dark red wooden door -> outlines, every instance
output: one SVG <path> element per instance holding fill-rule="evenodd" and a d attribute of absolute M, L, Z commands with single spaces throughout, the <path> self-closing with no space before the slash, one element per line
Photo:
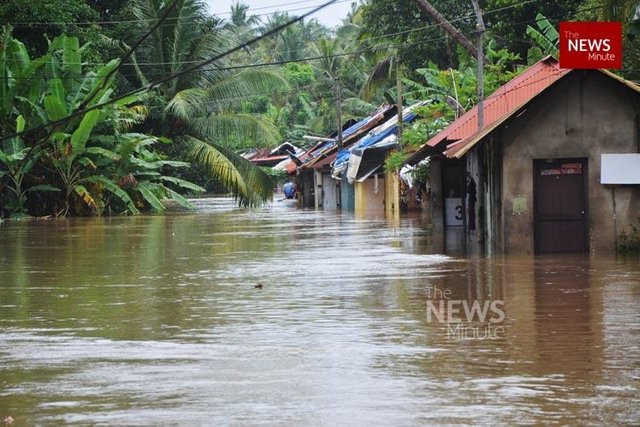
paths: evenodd
<path fill-rule="evenodd" d="M 534 160 L 535 247 L 536 253 L 573 253 L 584 252 L 588 251 L 587 226 L 586 183 L 587 173 L 587 159 L 562 159 L 560 160 Z"/>

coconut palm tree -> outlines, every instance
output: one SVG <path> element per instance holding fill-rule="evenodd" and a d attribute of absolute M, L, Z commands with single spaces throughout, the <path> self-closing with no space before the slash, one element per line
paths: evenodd
<path fill-rule="evenodd" d="M 277 71 L 254 68 L 246 69 L 225 69 L 224 57 L 221 61 L 162 83 L 147 101 L 151 113 L 150 118 L 145 124 L 159 135 L 168 136 L 179 143 L 182 151 L 187 153 L 190 159 L 205 166 L 212 175 L 244 204 L 254 205 L 271 198 L 272 183 L 269 176 L 237 154 L 234 148 L 259 145 L 275 145 L 280 137 L 273 123 L 259 115 L 239 113 L 239 104 L 248 97 L 286 89 L 288 83 Z M 206 6 L 203 0 L 177 0 L 178 4 L 164 23 L 144 41 L 135 60 L 135 77 L 128 75 L 129 84 L 138 85 L 178 73 L 198 62 L 220 54 L 238 42 L 233 32 L 206 16 Z M 164 14 L 168 4 L 162 0 L 132 0 L 132 11 L 137 20 L 137 32 L 141 33 L 151 22 Z"/>
<path fill-rule="evenodd" d="M 231 14 L 230 23 L 237 28 L 248 28 L 253 27 L 261 23 L 261 19 L 258 15 L 248 15 L 249 6 L 247 4 L 237 1 L 235 4 L 231 5 Z"/>
<path fill-rule="evenodd" d="M 342 118 L 344 120 L 360 118 L 367 115 L 373 110 L 374 106 L 358 98 L 358 91 L 365 77 L 358 67 L 359 63 L 362 58 L 356 55 L 348 57 L 342 55 L 345 50 L 344 42 L 338 38 L 321 38 L 310 46 L 310 55 L 323 58 L 310 63 L 314 72 L 316 83 L 314 91 L 324 94 L 323 99 L 318 104 L 316 115 L 309 123 L 309 127 L 317 132 L 332 131 L 336 129 L 336 105 L 337 85 L 340 85 Z"/>

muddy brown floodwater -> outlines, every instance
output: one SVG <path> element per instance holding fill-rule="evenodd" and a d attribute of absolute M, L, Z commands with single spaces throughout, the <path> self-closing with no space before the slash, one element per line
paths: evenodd
<path fill-rule="evenodd" d="M 415 425 L 439 423 L 557 424 L 630 424 L 640 422 L 640 267 L 638 259 L 617 259 L 611 256 L 515 257 L 469 257 L 435 254 L 428 232 L 417 217 L 391 223 L 381 219 L 357 219 L 347 214 L 298 210 L 284 202 L 253 211 L 237 210 L 228 200 L 204 199 L 194 214 L 3 223 L 0 227 L 0 419 L 11 414 L 16 425 L 87 424 L 136 424 Z M 484 322 L 471 311 L 474 303 L 488 311 Z"/>

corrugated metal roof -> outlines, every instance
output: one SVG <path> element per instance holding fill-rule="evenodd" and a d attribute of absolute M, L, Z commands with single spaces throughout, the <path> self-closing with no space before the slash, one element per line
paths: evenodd
<path fill-rule="evenodd" d="M 313 163 L 312 166 L 315 169 L 320 169 L 326 166 L 330 166 L 333 162 L 338 154 L 337 150 L 334 150 L 333 153 L 328 155 L 324 158 Z"/>
<path fill-rule="evenodd" d="M 334 164 L 334 173 L 346 167 L 351 151 L 355 148 L 364 148 L 375 144 L 392 134 L 397 134 L 398 128 L 397 122 L 398 120 L 398 114 L 389 118 L 385 122 L 373 129 L 356 144 L 350 147 L 348 147 L 338 152 L 336 160 Z M 411 123 L 417 116 L 414 111 L 416 108 L 426 104 L 426 102 L 419 102 L 403 109 L 403 123 Z"/>
<path fill-rule="evenodd" d="M 504 114 L 491 122 L 485 124 L 481 130 L 477 130 L 464 138 L 448 145 L 444 155 L 450 158 L 461 158 L 472 148 L 486 136 L 524 108 L 531 100 L 560 79 L 570 73 L 574 69 L 560 69 L 557 61 L 551 57 L 547 57 L 523 73 L 530 76 L 527 81 L 520 81 L 520 85 L 510 85 L 521 76 L 517 77 L 495 92 L 503 92 L 509 84 L 512 92 L 516 94 L 520 92 L 520 98 L 516 98 L 521 104 L 508 108 Z M 636 92 L 640 92 L 640 86 L 621 77 L 605 69 L 599 69 L 598 71 L 628 87 Z M 548 63 L 548 69 L 541 67 L 533 68 L 542 63 Z M 534 86 L 535 90 L 529 88 L 527 93 L 524 90 L 524 85 Z M 557 71 L 553 71 L 554 67 Z"/>
<path fill-rule="evenodd" d="M 428 141 L 425 145 L 435 147 L 445 141 L 454 142 L 470 138 L 475 134 L 493 128 L 494 123 L 516 111 L 524 104 L 528 102 L 544 90 L 570 72 L 570 69 L 561 69 L 558 62 L 555 58 L 548 56 L 535 64 L 519 75 L 498 89 L 484 100 L 484 122 L 482 130 L 478 131 L 478 106 L 474 107 Z M 456 146 L 459 150 L 465 144 L 457 144 Z"/>
<path fill-rule="evenodd" d="M 256 157 L 249 159 L 252 163 L 259 165 L 268 165 L 274 163 L 278 163 L 288 158 L 290 156 L 286 155 L 274 155 L 276 156 Z"/>
<path fill-rule="evenodd" d="M 396 107 L 392 105 L 384 104 L 375 111 L 371 115 L 350 127 L 343 132 L 343 142 L 345 146 L 355 142 L 366 133 L 381 122 L 384 118 L 386 113 Z M 300 166 L 301 169 L 309 168 L 318 169 L 328 164 L 325 160 L 331 157 L 331 162 L 335 159 L 335 155 L 337 151 L 337 141 L 323 143 L 310 151 L 310 155 L 306 160 L 304 165 Z"/>

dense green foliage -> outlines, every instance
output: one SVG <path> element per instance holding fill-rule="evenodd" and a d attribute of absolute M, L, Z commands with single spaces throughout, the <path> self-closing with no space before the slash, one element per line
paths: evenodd
<path fill-rule="evenodd" d="M 155 210 L 164 210 L 161 198 L 171 198 L 188 207 L 188 202 L 171 187 L 176 186 L 199 192 L 198 186 L 163 173 L 172 167 L 188 167 L 187 163 L 166 160 L 163 155 L 153 149 L 154 144 L 171 142 L 165 139 L 129 131 L 131 126 L 143 119 L 146 113 L 141 95 L 131 96 L 104 106 L 114 95 L 113 79 L 110 75 L 118 61 L 111 61 L 95 70 L 83 70 L 82 55 L 85 46 L 80 46 L 78 38 L 62 35 L 52 41 L 46 54 L 35 59 L 31 58 L 24 44 L 12 37 L 9 29 L 5 29 L 2 40 L 0 72 L 4 79 L 0 89 L 0 127 L 4 136 L 30 129 L 39 129 L 35 132 L 3 140 L 0 156 L 2 189 L 0 193 L 4 215 L 45 214 L 57 215 L 101 213 L 105 210 L 138 213 L 140 208 L 149 207 Z M 84 107 L 92 108 L 67 120 L 59 121 Z M 42 126 L 54 122 L 55 126 Z"/>
<path fill-rule="evenodd" d="M 23 41 L 30 52 L 41 55 L 47 52 L 47 42 L 45 35 L 51 39 L 64 33 L 71 36 L 89 37 L 92 29 L 87 23 L 94 22 L 99 19 L 100 14 L 83 0 L 48 0 L 44 1 L 22 0 L 4 0 L 0 6 L 0 22 L 4 24 L 9 23 L 14 27 L 14 35 L 17 39 Z"/>

